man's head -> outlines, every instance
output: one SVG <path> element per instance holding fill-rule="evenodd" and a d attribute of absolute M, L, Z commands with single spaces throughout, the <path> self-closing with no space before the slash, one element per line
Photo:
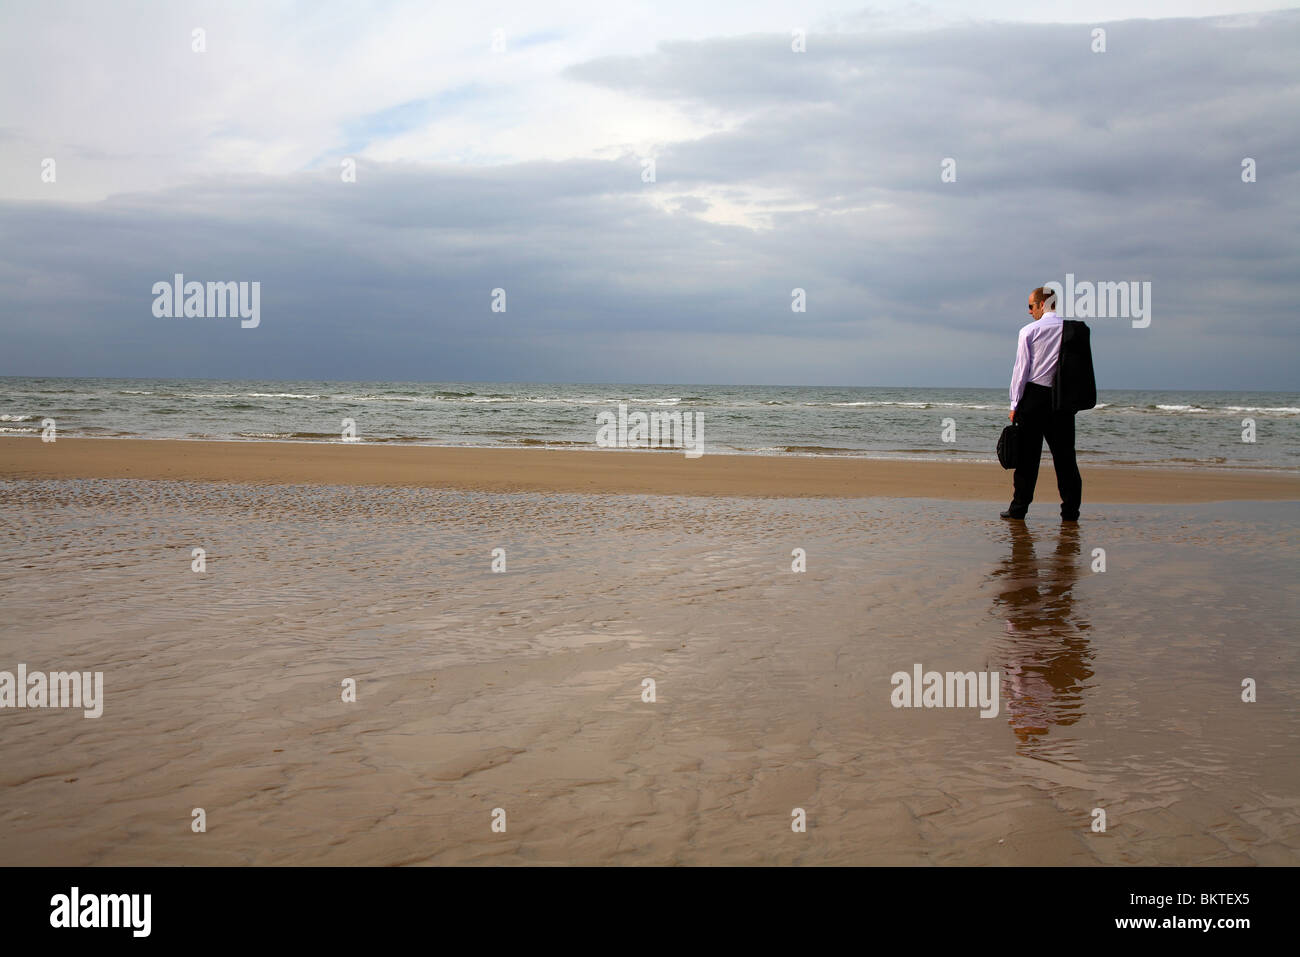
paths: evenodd
<path fill-rule="evenodd" d="M 1038 287 L 1031 292 L 1028 303 L 1029 312 L 1035 321 L 1041 319 L 1046 312 L 1055 311 L 1056 301 L 1056 296 L 1054 291 L 1045 287 Z"/>

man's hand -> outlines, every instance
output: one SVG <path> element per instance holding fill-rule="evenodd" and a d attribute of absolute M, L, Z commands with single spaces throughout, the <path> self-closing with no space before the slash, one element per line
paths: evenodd
<path fill-rule="evenodd" d="M 1014 409 L 1009 412 L 1009 419 L 1014 423 L 1015 414 L 1015 410 Z"/>

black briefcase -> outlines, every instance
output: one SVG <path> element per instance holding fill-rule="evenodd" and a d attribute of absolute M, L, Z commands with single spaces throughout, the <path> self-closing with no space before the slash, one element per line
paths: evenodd
<path fill-rule="evenodd" d="M 1018 465 L 1020 433 L 1018 425 L 1013 423 L 1005 427 L 1002 432 L 997 444 L 997 453 L 998 459 L 1003 468 L 1009 470 L 1015 469 Z"/>

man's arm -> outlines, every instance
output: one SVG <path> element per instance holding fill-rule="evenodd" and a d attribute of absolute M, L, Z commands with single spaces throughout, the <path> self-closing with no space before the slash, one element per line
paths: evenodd
<path fill-rule="evenodd" d="M 1014 413 L 1023 392 L 1031 366 L 1031 353 L 1029 342 L 1028 330 L 1022 330 L 1018 338 L 1017 352 L 1012 374 L 1010 389 L 1010 403 L 1011 407 L 1010 418 L 1014 421 Z"/>

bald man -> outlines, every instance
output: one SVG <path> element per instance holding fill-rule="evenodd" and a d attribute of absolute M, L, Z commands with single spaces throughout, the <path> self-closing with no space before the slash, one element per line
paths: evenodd
<path fill-rule="evenodd" d="M 1014 494 L 1010 506 L 1000 514 L 1003 519 L 1023 520 L 1034 497 L 1044 438 L 1052 454 L 1061 501 L 1061 520 L 1068 522 L 1078 521 L 1081 500 L 1082 483 L 1076 460 L 1074 411 L 1069 409 L 1053 410 L 1052 386 L 1058 371 L 1064 322 L 1055 311 L 1055 291 L 1041 286 L 1031 292 L 1027 303 L 1032 320 L 1020 329 L 1010 389 L 1011 410 L 1009 417 L 1020 429 L 1019 461 L 1014 473 Z"/>

